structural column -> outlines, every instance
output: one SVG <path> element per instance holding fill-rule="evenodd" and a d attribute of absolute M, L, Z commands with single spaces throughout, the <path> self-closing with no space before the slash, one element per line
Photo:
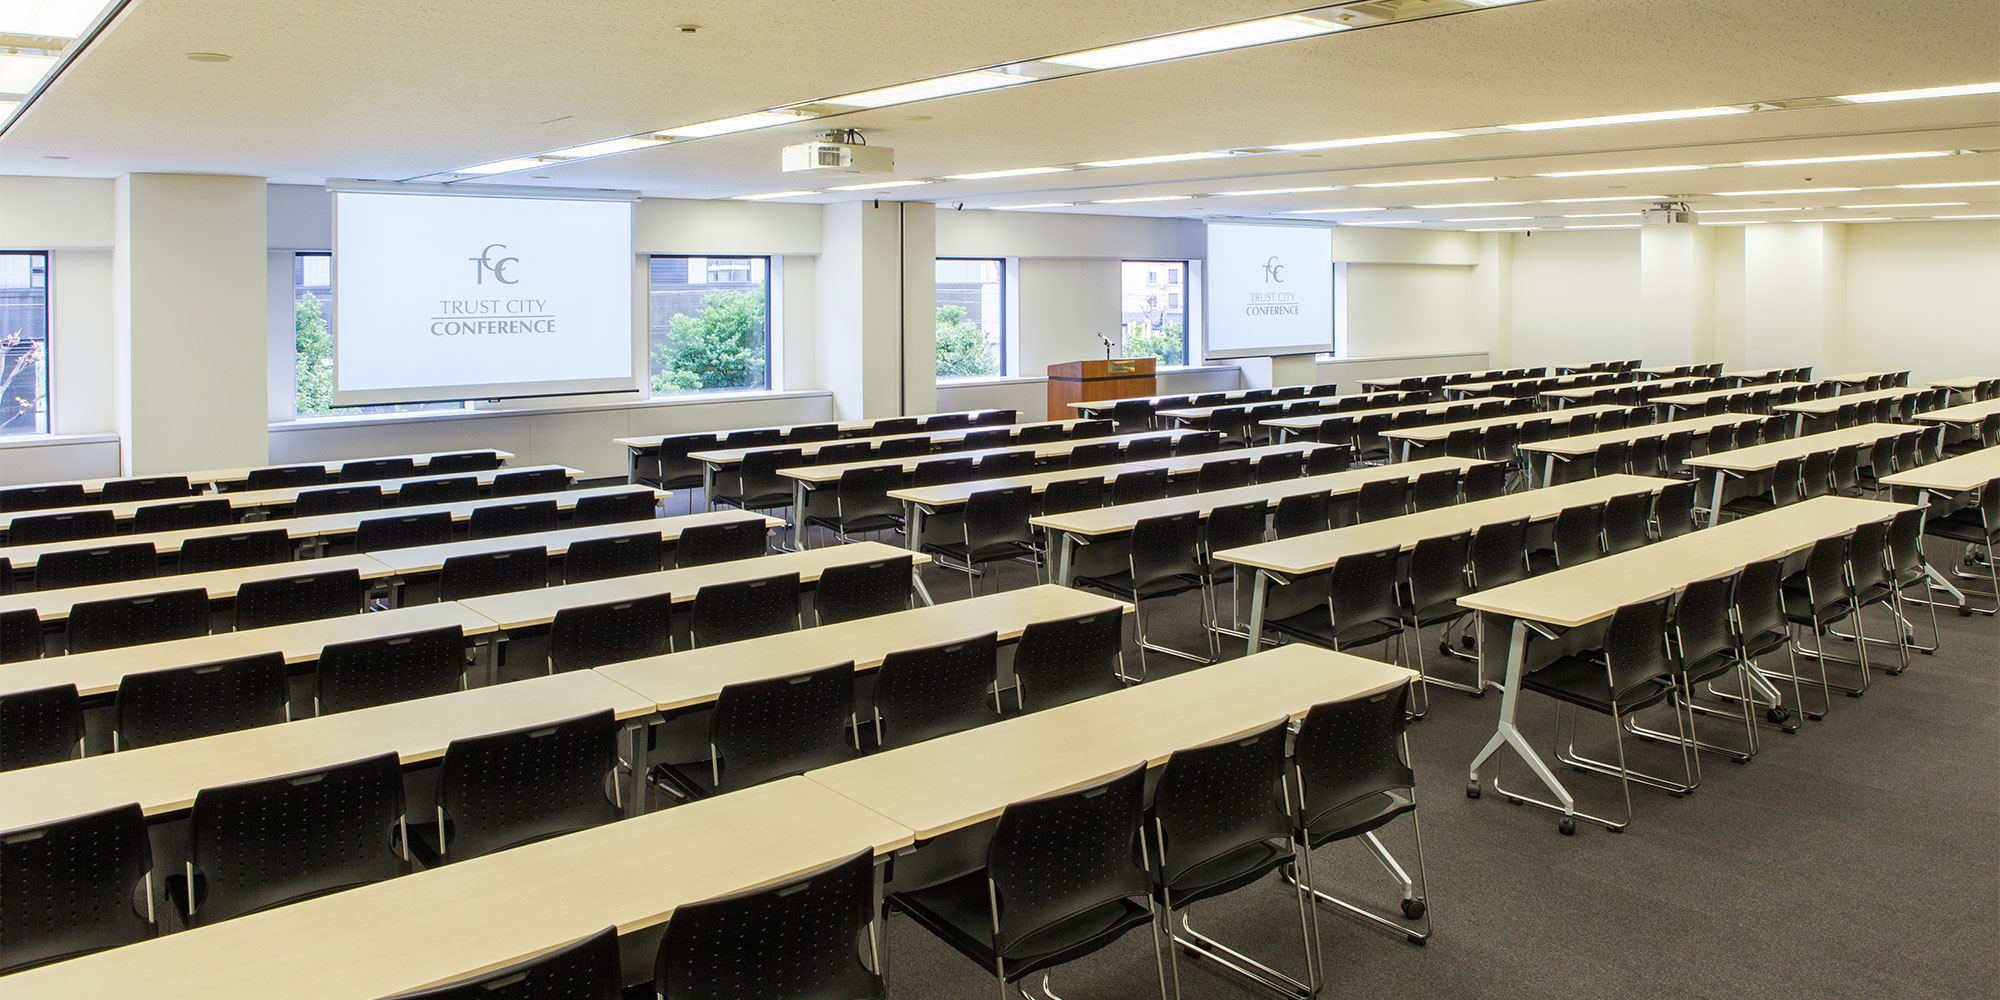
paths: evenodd
<path fill-rule="evenodd" d="M 935 213 L 930 204 L 869 201 L 824 206 L 822 255 L 817 269 L 819 330 L 816 360 L 841 420 L 935 411 Z"/>
<path fill-rule="evenodd" d="M 1648 365 L 1677 365 L 1708 362 L 1715 357 L 1714 241 L 1712 231 L 1693 225 L 1647 226 L 1640 229 L 1640 353 Z"/>
<path fill-rule="evenodd" d="M 1834 223 L 1773 224 L 1750 226 L 1744 234 L 1743 270 L 1744 362 L 1749 367 L 1816 366 L 1821 373 L 1836 371 L 1845 364 L 1846 314 L 1846 263 L 1845 226 Z"/>

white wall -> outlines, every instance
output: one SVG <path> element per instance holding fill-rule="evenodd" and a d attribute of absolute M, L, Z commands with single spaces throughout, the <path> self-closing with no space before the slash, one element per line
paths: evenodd
<path fill-rule="evenodd" d="M 1846 367 L 1852 370 L 1912 370 L 1912 382 L 1965 375 L 2000 375 L 2000 220 L 1856 224 L 1846 227 Z"/>
<path fill-rule="evenodd" d="M 1506 366 L 1562 364 L 1591 359 L 1639 357 L 1639 255 L 1635 229 L 1582 232 L 1547 232 L 1513 236 L 1512 271 L 1511 348 L 1506 356 L 1496 356 L 1493 363 Z"/>
<path fill-rule="evenodd" d="M 1381 358 L 1478 350 L 1479 306 L 1473 266 L 1445 265 L 1351 263 L 1346 268 L 1346 325 L 1345 356 L 1357 358 Z"/>

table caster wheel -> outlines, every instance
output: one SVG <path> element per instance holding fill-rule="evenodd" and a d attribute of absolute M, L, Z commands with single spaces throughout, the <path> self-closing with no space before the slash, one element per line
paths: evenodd
<path fill-rule="evenodd" d="M 1477 641 L 1475 637 L 1468 635 L 1460 639 L 1461 648 L 1468 650 L 1474 650 L 1477 646 Z"/>
<path fill-rule="evenodd" d="M 1783 724 L 1790 716 L 1790 710 L 1783 706 L 1777 706 L 1766 709 L 1766 720 L 1773 724 Z"/>
<path fill-rule="evenodd" d="M 1468 799 L 1479 799 L 1481 796 L 1481 788 L 1477 779 L 1470 779 L 1467 783 L 1465 792 Z"/>
<path fill-rule="evenodd" d="M 1973 614 L 1969 604 L 1961 604 L 1958 608 L 1958 613 L 1959 617 L 1969 617 Z"/>
<path fill-rule="evenodd" d="M 1419 898 L 1402 900 L 1401 908 L 1405 917 L 1412 920 L 1419 919 L 1423 916 L 1427 908 L 1425 899 Z"/>
<path fill-rule="evenodd" d="M 1565 836 L 1572 836 L 1575 834 L 1576 826 L 1573 818 L 1566 816 L 1559 820 L 1558 828 L 1560 833 Z"/>

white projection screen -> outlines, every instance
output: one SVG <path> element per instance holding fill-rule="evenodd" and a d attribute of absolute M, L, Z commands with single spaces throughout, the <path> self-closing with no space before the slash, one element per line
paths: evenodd
<path fill-rule="evenodd" d="M 334 188 L 334 406 L 637 391 L 644 343 L 634 327 L 633 200 L 590 191 L 528 195 Z"/>
<path fill-rule="evenodd" d="M 1326 353 L 1334 351 L 1334 275 L 1331 230 L 1325 226 L 1211 222 L 1206 226 L 1207 254 L 1205 263 L 1206 357 L 1231 358 Z"/>

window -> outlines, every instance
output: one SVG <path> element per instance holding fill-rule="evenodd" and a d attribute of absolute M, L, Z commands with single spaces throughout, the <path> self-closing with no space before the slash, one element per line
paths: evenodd
<path fill-rule="evenodd" d="M 332 254 L 325 252 L 303 252 L 295 254 L 293 271 L 295 355 L 294 378 L 294 414 L 299 417 L 309 417 L 464 409 L 464 401 L 392 404 L 337 408 L 331 405 L 333 377 L 333 269 Z"/>
<path fill-rule="evenodd" d="M 652 394 L 657 395 L 770 388 L 769 257 L 653 256 L 649 263 L 649 345 Z"/>
<path fill-rule="evenodd" d="M 1186 261 L 1125 261 L 1122 270 L 1122 317 L 1124 354 L 1128 357 L 1156 357 L 1160 366 L 1187 364 L 1188 348 L 1188 319 L 1185 299 L 1180 290 L 1185 287 Z"/>
<path fill-rule="evenodd" d="M 947 258 L 936 260 L 936 377 L 942 379 L 1005 375 L 1006 369 L 1004 342 L 1004 261 L 999 259 L 969 259 Z"/>
<path fill-rule="evenodd" d="M 48 254 L 43 252 L 0 252 L 0 436 L 49 433 L 49 361 L 47 293 L 48 285 Z"/>

